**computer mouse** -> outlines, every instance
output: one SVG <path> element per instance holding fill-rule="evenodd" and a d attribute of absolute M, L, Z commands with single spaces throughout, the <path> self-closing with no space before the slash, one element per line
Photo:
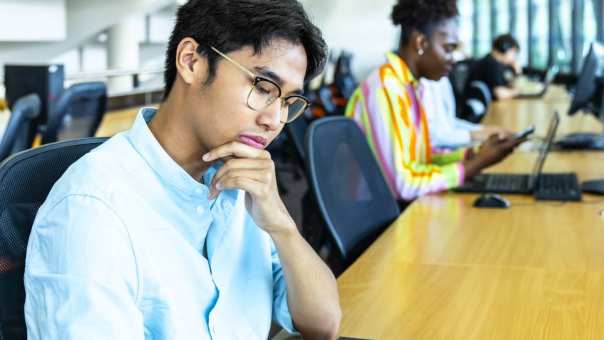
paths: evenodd
<path fill-rule="evenodd" d="M 477 198 L 474 202 L 474 207 L 483 208 L 508 208 L 510 205 L 508 201 L 504 198 L 496 194 L 484 194 Z"/>

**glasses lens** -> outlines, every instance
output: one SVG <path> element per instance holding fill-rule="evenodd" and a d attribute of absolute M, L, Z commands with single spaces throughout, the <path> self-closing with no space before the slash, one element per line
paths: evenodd
<path fill-rule="evenodd" d="M 273 103 L 280 95 L 280 89 L 276 85 L 271 82 L 264 80 L 259 79 L 256 82 L 249 95 L 248 100 L 248 104 L 252 109 L 257 110 L 262 110 Z"/>
<path fill-rule="evenodd" d="M 308 106 L 308 101 L 302 98 L 298 97 L 291 97 L 286 100 L 284 107 L 285 114 L 284 115 L 286 118 L 286 122 L 290 122 L 294 120 L 305 111 Z"/>

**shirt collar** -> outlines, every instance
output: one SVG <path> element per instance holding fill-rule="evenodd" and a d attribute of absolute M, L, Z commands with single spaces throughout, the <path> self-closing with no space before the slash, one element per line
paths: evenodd
<path fill-rule="evenodd" d="M 414 75 L 411 72 L 409 68 L 405 62 L 401 57 L 396 54 L 392 52 L 388 52 L 386 55 L 389 64 L 394 71 L 398 79 L 404 84 L 411 84 L 416 87 L 418 84 L 418 82 Z"/>
<path fill-rule="evenodd" d="M 131 143 L 134 148 L 141 156 L 152 170 L 156 173 L 164 185 L 170 186 L 183 193 L 191 195 L 208 195 L 209 191 L 208 187 L 192 177 L 177 163 L 173 160 L 159 143 L 147 125 L 153 118 L 157 111 L 155 108 L 141 108 L 129 133 L 129 138 Z M 204 183 L 210 183 L 213 176 L 223 163 L 218 161 L 210 167 L 203 175 Z"/>

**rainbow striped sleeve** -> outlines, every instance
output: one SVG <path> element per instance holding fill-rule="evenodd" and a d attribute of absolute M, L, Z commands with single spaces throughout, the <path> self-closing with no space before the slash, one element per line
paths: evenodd
<path fill-rule="evenodd" d="M 464 178 L 464 169 L 459 160 L 463 159 L 464 150 L 448 153 L 439 152 L 432 154 L 425 117 L 421 117 L 423 111 L 413 92 L 401 85 L 401 82 L 386 64 L 369 76 L 354 93 L 347 106 L 346 115 L 356 121 L 367 137 L 367 141 L 381 168 L 387 183 L 397 198 L 409 201 L 426 194 L 443 191 L 461 184 Z M 412 108 L 419 108 L 418 112 Z"/>

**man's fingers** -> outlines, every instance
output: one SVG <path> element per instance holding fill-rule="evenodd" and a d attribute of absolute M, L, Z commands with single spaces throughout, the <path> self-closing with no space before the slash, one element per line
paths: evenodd
<path fill-rule="evenodd" d="M 240 142 L 235 141 L 223 145 L 216 148 L 203 155 L 202 159 L 206 162 L 211 162 L 215 160 L 227 157 L 243 158 L 266 159 L 271 159 L 270 154 L 266 150 L 258 149 L 252 147 L 248 145 L 244 144 Z"/>

